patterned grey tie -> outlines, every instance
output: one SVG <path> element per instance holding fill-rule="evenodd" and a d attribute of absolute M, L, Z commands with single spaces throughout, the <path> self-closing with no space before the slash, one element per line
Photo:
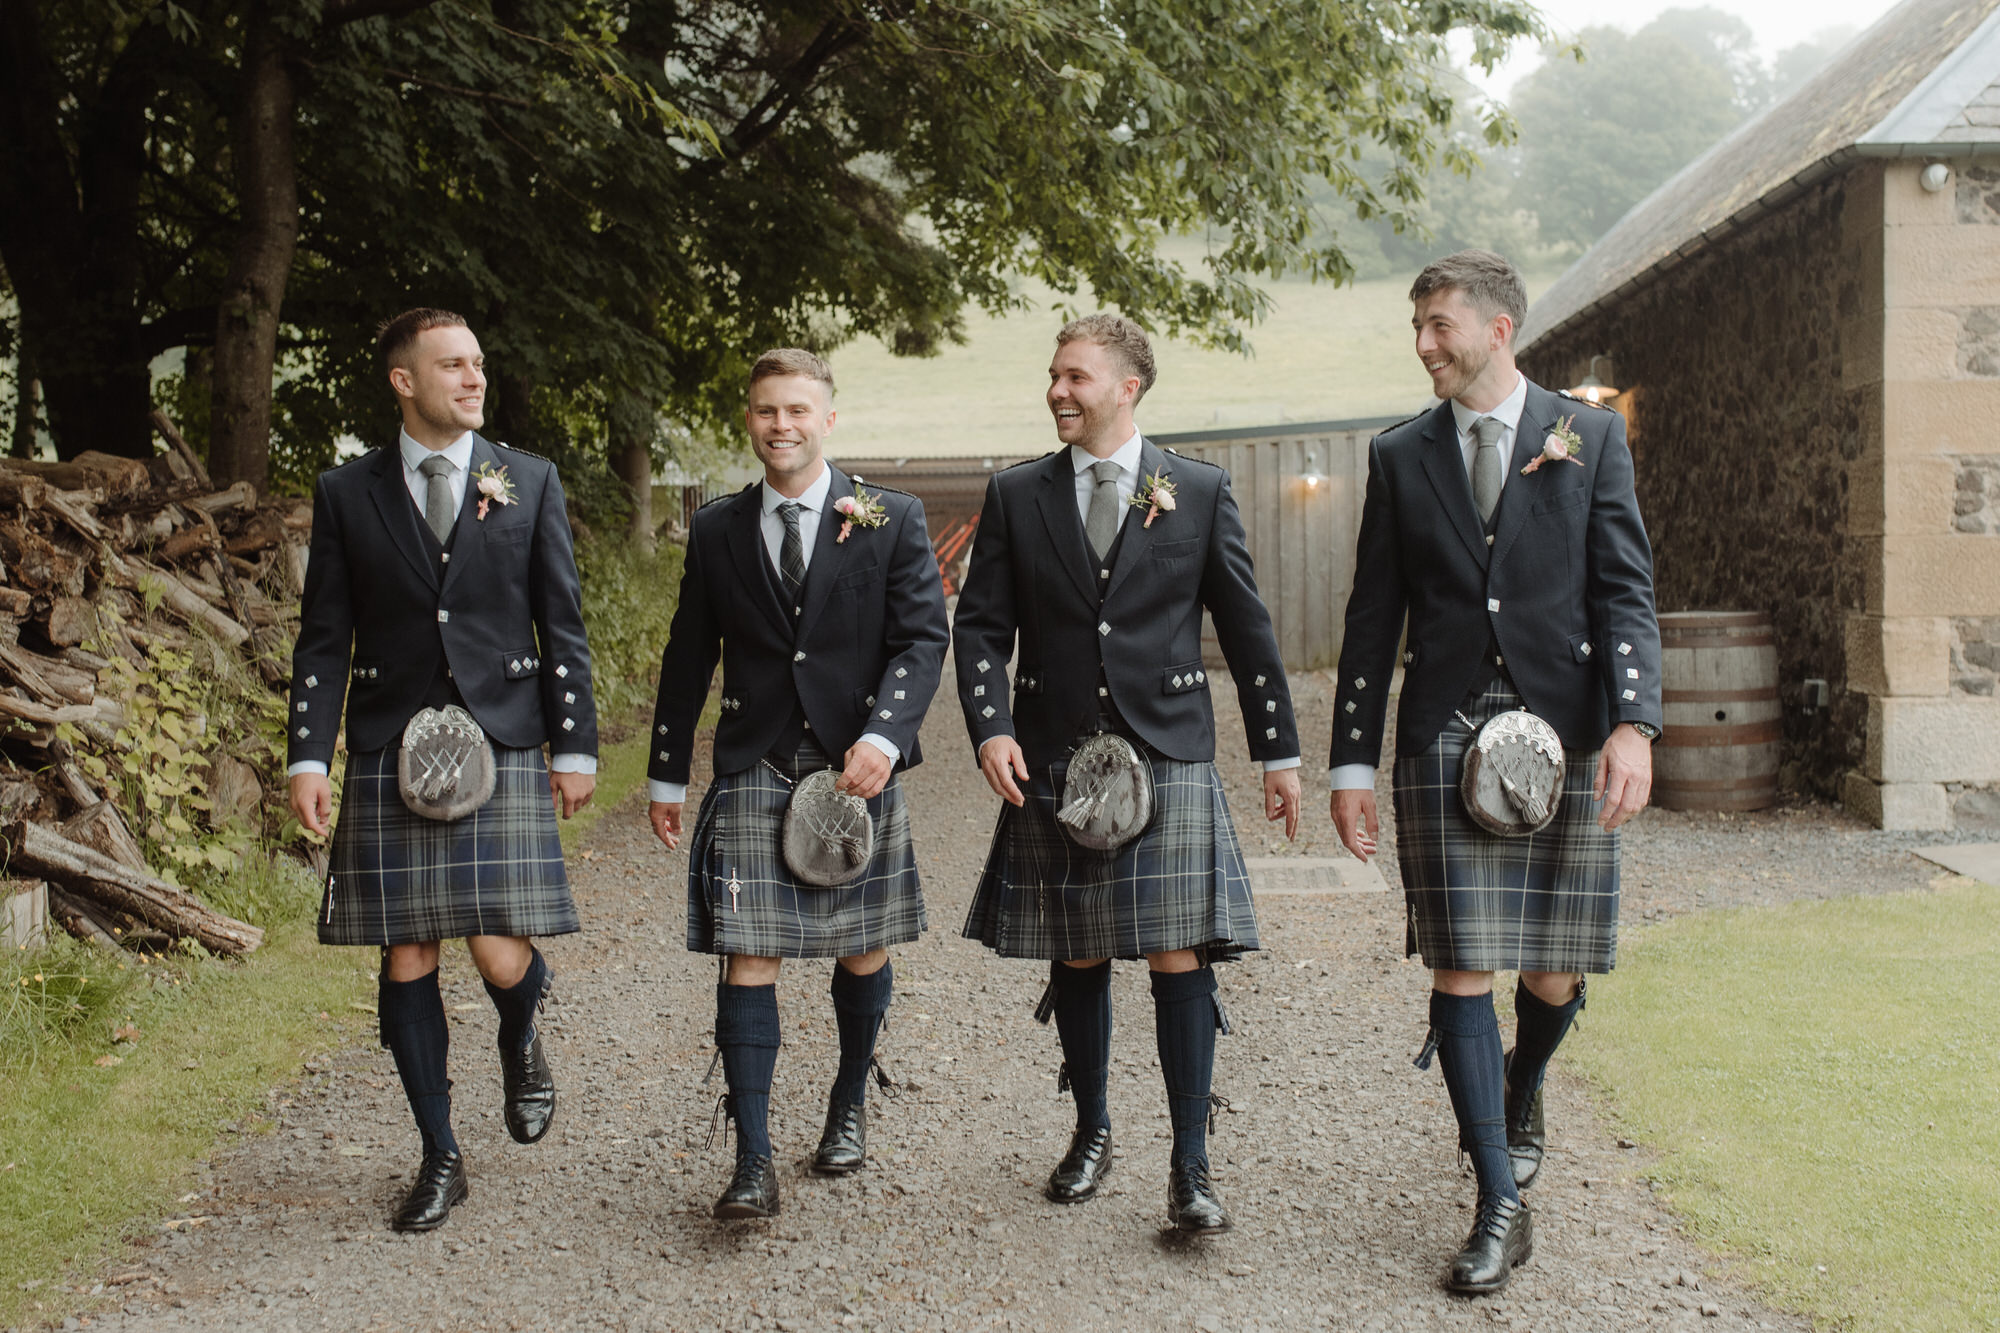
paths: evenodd
<path fill-rule="evenodd" d="M 1117 481 L 1120 471 L 1118 464 L 1109 460 L 1093 463 L 1091 470 L 1096 480 L 1088 508 L 1085 524 L 1086 535 L 1096 557 L 1102 561 L 1116 539 L 1119 523 L 1119 499 Z"/>
<path fill-rule="evenodd" d="M 447 540 L 455 521 L 455 516 L 449 478 L 454 469 L 452 462 L 441 455 L 435 453 L 421 461 L 418 471 L 427 478 L 425 516 L 428 525 L 441 544 Z"/>
<path fill-rule="evenodd" d="M 1501 493 L 1503 477 L 1499 443 L 1505 428 L 1503 423 L 1491 416 L 1482 416 L 1473 423 L 1472 434 L 1477 444 L 1472 466 L 1472 482 L 1475 501 L 1483 524 L 1490 522 Z"/>
<path fill-rule="evenodd" d="M 784 580 L 788 597 L 796 604 L 806 575 L 800 519 L 803 506 L 798 502 L 784 501 L 777 508 L 785 527 L 781 546 L 780 571 Z"/>

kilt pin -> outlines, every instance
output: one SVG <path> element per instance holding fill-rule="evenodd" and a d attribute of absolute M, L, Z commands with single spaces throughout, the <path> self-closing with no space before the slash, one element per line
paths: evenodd
<path fill-rule="evenodd" d="M 828 463 L 787 522 L 818 524 L 800 546 L 805 578 L 790 594 L 770 551 L 784 497 L 762 480 L 698 510 L 691 525 L 680 595 L 663 656 L 648 772 L 654 802 L 685 802 L 697 724 L 719 662 L 722 671 L 721 712 L 714 738 L 713 779 L 702 800 L 689 843 L 686 942 L 690 951 L 751 958 L 851 959 L 916 939 L 928 925 L 900 773 L 922 761 L 918 733 L 939 679 L 948 633 L 942 585 L 919 499 L 887 488 L 864 487 L 883 509 L 881 524 L 845 526 L 830 500 L 854 493 L 856 481 Z M 727 962 L 717 992 L 716 1041 L 729 1088 L 718 1109 L 736 1127 L 737 1176 L 715 1209 L 718 1218 L 767 1216 L 778 1208 L 766 1122 L 770 1079 L 780 1039 L 774 985 L 732 984 Z M 828 888 L 801 881 L 782 854 L 782 827 L 795 782 L 818 770 L 844 768 L 844 756 L 860 742 L 892 753 L 892 777 L 867 803 L 875 834 L 871 857 L 856 878 Z M 827 1128 L 813 1166 L 824 1174 L 845 1173 L 864 1164 L 866 1071 L 891 1086 L 874 1057 L 875 1037 L 891 997 L 892 967 L 859 976 L 837 962 L 830 983 L 845 1071 L 829 1095 Z"/>
<path fill-rule="evenodd" d="M 1005 956 L 1051 960 L 1050 980 L 1037 1016 L 1055 1018 L 1065 1054 L 1060 1086 L 1076 1091 L 1077 1137 L 1046 1191 L 1058 1203 L 1090 1198 L 1110 1158 L 1110 1121 L 1105 1096 L 1110 1024 L 1109 961 L 1194 950 L 1195 971 L 1151 973 L 1163 1070 L 1175 1129 L 1174 1170 L 1194 1167 L 1208 1195 L 1206 1141 L 1215 1032 L 1227 1029 L 1211 965 L 1260 947 L 1245 863 L 1214 762 L 1215 728 L 1200 634 L 1206 608 L 1234 678 L 1252 756 L 1281 767 L 1296 761 L 1298 743 L 1289 690 L 1268 613 L 1259 597 L 1242 523 L 1224 469 L 1166 452 L 1136 433 L 1110 459 L 1141 492 L 1161 477 L 1175 489 L 1172 508 L 1122 507 L 1116 538 L 1100 556 L 1092 554 L 1081 511 L 1093 458 L 1074 445 L 991 477 L 954 626 L 954 657 L 960 703 L 975 751 L 1001 736 L 1017 741 L 1028 769 L 1023 806 L 1001 805 L 990 851 L 962 932 Z M 1080 739 L 1104 729 L 1122 735 L 1152 769 L 1156 809 L 1143 832 L 1108 854 L 1071 841 L 1055 819 L 1070 753 Z M 1228 1225 L 1217 1204 L 1212 1223 Z"/>
<path fill-rule="evenodd" d="M 1542 1070 L 1584 999 L 1582 974 L 1609 972 L 1615 963 L 1619 896 L 1619 834 L 1599 828 L 1592 790 L 1601 747 L 1618 723 L 1659 725 L 1662 715 L 1651 553 L 1634 492 L 1634 467 L 1622 418 L 1612 410 L 1546 390 L 1517 375 L 1515 391 L 1488 415 L 1448 401 L 1371 440 L 1366 495 L 1336 688 L 1331 751 L 1334 788 L 1373 788 L 1399 644 L 1404 675 L 1397 715 L 1392 793 L 1407 914 L 1406 952 L 1445 972 L 1580 974 L 1567 1004 L 1547 1004 L 1522 982 L 1516 988 L 1516 1046 L 1503 1054 L 1490 996 L 1435 990 L 1419 1069 L 1439 1053 L 1464 1148 L 1473 1153 L 1480 1180 L 1480 1221 L 1453 1269 L 1452 1288 L 1474 1293 L 1506 1284 L 1508 1267 L 1467 1279 L 1487 1221 L 1526 1257 L 1531 1223 L 1519 1196 L 1543 1164 Z M 1505 838 L 1474 824 L 1459 795 L 1460 767 L 1477 726 L 1500 711 L 1527 708 L 1552 726 L 1561 739 L 1567 768 L 1554 820 L 1537 833 Z M 1466 451 L 1504 427 L 1515 430 L 1511 456 L 1489 521 L 1475 504 Z M 1582 441 L 1573 458 L 1536 460 L 1560 426 Z"/>
<path fill-rule="evenodd" d="M 395 443 L 321 474 L 316 485 L 312 537 L 290 692 L 288 762 L 292 774 L 328 771 L 345 716 L 347 762 L 317 926 L 322 944 L 384 947 L 378 1004 L 382 1042 L 393 1052 L 424 1146 L 424 1165 L 394 1224 L 405 1231 L 435 1228 L 467 1193 L 463 1162 L 450 1122 L 447 1027 L 435 970 L 413 980 L 391 978 L 388 949 L 469 936 L 522 940 L 580 928 L 565 871 L 542 746 L 551 745 L 557 767 L 594 772 L 597 730 L 590 658 L 563 490 L 549 461 L 466 432 L 444 449 L 431 451 L 403 432 Z M 413 814 L 398 794 L 397 761 L 404 728 L 421 709 L 450 706 L 469 711 L 493 747 L 495 792 L 480 808 L 452 821 Z M 556 1092 L 535 1019 L 552 985 L 546 962 L 530 942 L 526 972 L 510 984 L 484 983 L 497 1009 L 506 1127 L 523 1144 L 542 1138 L 553 1118 Z M 455 505 L 437 508 L 434 529 L 416 497 L 437 481 L 448 486 Z M 473 476 L 501 476 L 510 488 L 506 503 L 483 502 Z M 436 457 L 449 462 L 450 483 L 419 470 Z"/>

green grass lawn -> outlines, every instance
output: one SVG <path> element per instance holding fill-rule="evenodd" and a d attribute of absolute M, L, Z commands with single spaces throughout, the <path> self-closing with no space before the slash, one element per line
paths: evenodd
<path fill-rule="evenodd" d="M 1250 358 L 1163 340 L 1156 342 L 1159 381 L 1140 406 L 1139 425 L 1154 434 L 1263 424 L 1410 415 L 1429 399 L 1429 384 L 1412 351 L 1407 292 L 1412 275 L 1336 288 L 1292 280 L 1267 284 L 1274 308 L 1250 333 L 1255 353 Z M 968 310 L 968 343 L 928 359 L 894 358 L 878 339 L 862 339 L 834 353 L 839 415 L 826 449 L 831 457 L 1039 455 L 1052 447 L 1053 436 L 1042 398 L 1055 333 L 1063 321 L 1060 294 L 1030 284 L 1034 308 L 998 319 Z M 1199 252 L 1192 242 L 1179 242 L 1170 251 L 1192 270 Z M 1558 274 L 1528 274 L 1531 299 Z M 1087 294 L 1077 299 L 1076 314 L 1094 309 Z"/>
<path fill-rule="evenodd" d="M 1729 1258 L 1775 1302 L 1852 1331 L 2000 1328 L 2000 1085 L 1994 1070 L 2000 1034 L 2000 888 L 1950 879 L 1934 892 L 1702 914 L 1645 930 L 1623 948 L 1618 971 L 1594 989 L 1584 1028 L 1563 1052 L 1601 1089 L 1624 1129 L 1660 1154 L 1654 1176 L 1696 1237 Z"/>

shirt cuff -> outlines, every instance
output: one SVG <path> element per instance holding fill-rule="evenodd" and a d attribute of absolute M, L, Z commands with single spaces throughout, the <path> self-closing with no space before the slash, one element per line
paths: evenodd
<path fill-rule="evenodd" d="M 1264 761 L 1263 768 L 1266 773 L 1280 771 L 1300 767 L 1302 762 L 1300 757 L 1296 756 L 1286 759 Z"/>
<path fill-rule="evenodd" d="M 1013 739 L 1013 733 L 1000 733 L 989 737 L 979 745 L 977 754 L 983 755 L 985 747 L 1001 739 Z"/>
<path fill-rule="evenodd" d="M 596 775 L 598 762 L 596 756 L 583 754 L 553 754 L 548 765 L 552 772 L 571 772 L 592 775 Z"/>
<path fill-rule="evenodd" d="M 1373 790 L 1375 786 L 1375 767 L 1366 764 L 1355 763 L 1330 767 L 1328 776 L 1330 790 Z"/>
<path fill-rule="evenodd" d="M 901 752 L 899 747 L 882 735 L 873 732 L 863 734 L 859 739 L 882 752 L 889 760 L 892 766 L 901 760 Z"/>
<path fill-rule="evenodd" d="M 331 773 L 328 764 L 320 761 L 304 760 L 290 765 L 286 771 L 287 778 L 309 773 L 327 777 Z"/>
<path fill-rule="evenodd" d="M 685 803 L 687 792 L 687 784 L 648 779 L 649 800 L 654 803 L 681 804 Z"/>

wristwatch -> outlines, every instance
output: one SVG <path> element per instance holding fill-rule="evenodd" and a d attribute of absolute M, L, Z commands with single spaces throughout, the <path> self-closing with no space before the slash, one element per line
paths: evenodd
<path fill-rule="evenodd" d="M 1653 724 L 1641 721 L 1636 721 L 1628 724 L 1643 738 L 1650 742 L 1656 741 L 1661 734 L 1661 729 Z"/>

